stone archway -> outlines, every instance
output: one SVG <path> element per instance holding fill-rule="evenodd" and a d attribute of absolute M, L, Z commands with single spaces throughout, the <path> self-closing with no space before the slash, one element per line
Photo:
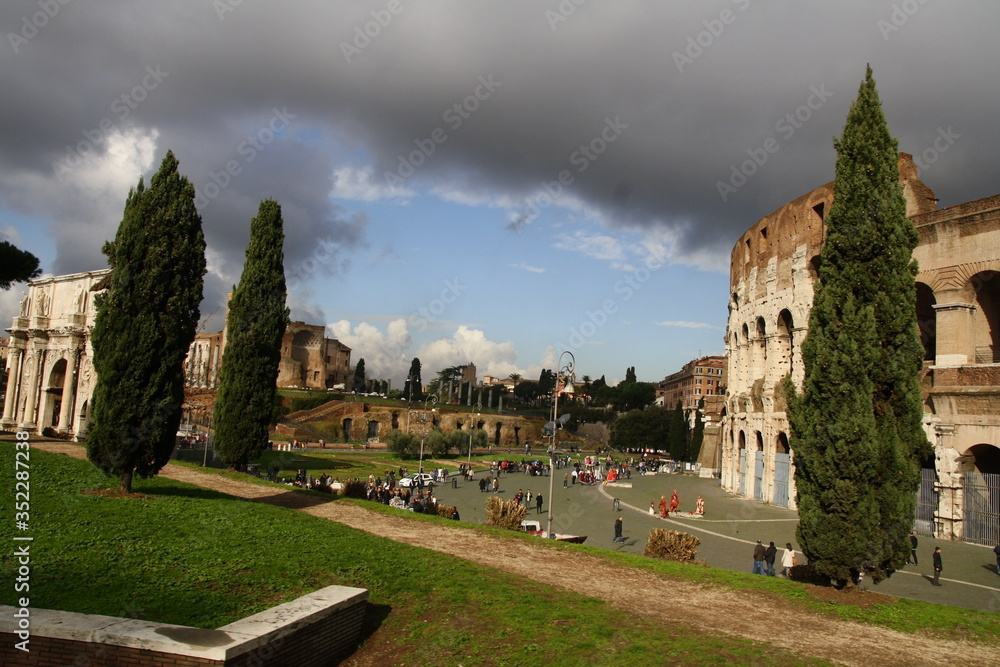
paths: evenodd
<path fill-rule="evenodd" d="M 47 427 L 56 428 L 59 423 L 59 418 L 62 406 L 63 393 L 68 365 L 66 359 L 60 358 L 53 364 L 47 376 L 39 409 L 38 426 L 40 430 Z"/>
<path fill-rule="evenodd" d="M 990 444 L 982 443 L 970 447 L 965 453 L 966 465 L 973 469 L 967 471 L 963 474 L 962 485 L 963 492 L 962 505 L 963 514 L 962 529 L 962 537 L 963 541 L 990 546 L 1000 545 L 1000 448 Z"/>
<path fill-rule="evenodd" d="M 937 330 L 936 313 L 934 307 L 936 300 L 933 290 L 926 284 L 917 282 L 916 287 L 916 312 L 918 328 L 924 349 L 924 360 L 934 361 L 936 353 Z"/>
<path fill-rule="evenodd" d="M 773 505 L 781 507 L 789 507 L 789 490 L 791 474 L 790 467 L 790 449 L 787 436 L 784 432 L 780 432 L 775 440 L 774 482 L 773 499 Z"/>
<path fill-rule="evenodd" d="M 972 276 L 969 283 L 974 292 L 974 302 L 977 307 L 972 314 L 973 326 L 973 340 L 975 351 L 974 363 L 1000 363 L 1000 271 L 983 271 Z"/>

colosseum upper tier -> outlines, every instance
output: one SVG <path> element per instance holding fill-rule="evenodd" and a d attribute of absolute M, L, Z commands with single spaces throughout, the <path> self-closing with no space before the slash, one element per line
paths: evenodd
<path fill-rule="evenodd" d="M 937 210 L 935 194 L 920 181 L 911 155 L 900 153 L 899 166 L 907 214 L 918 230 L 917 314 L 925 355 L 922 383 L 925 405 L 925 430 L 936 451 L 934 461 L 926 461 L 915 526 L 922 533 L 970 541 L 995 540 L 1000 512 L 1000 321 L 1000 195 Z M 722 486 L 731 492 L 766 503 L 795 508 L 794 451 L 790 451 L 783 381 L 788 374 L 799 388 L 804 377 L 800 345 L 806 333 L 825 229 L 825 218 L 833 199 L 833 183 L 828 183 L 779 208 L 750 227 L 737 242 L 731 254 L 731 287 L 726 338 L 728 384 L 722 434 Z"/>

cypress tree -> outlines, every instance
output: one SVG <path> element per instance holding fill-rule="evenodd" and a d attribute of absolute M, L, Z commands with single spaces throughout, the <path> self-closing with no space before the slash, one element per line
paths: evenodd
<path fill-rule="evenodd" d="M 272 419 L 282 340 L 289 318 L 289 310 L 286 306 L 286 287 L 283 263 L 283 223 L 280 205 L 272 199 L 260 203 L 258 214 L 250 223 L 250 240 L 246 250 L 246 258 L 239 284 L 234 291 L 228 307 L 226 345 L 219 374 L 219 387 L 214 411 L 215 445 L 225 463 L 239 470 L 266 449 L 269 425 Z"/>
<path fill-rule="evenodd" d="M 354 392 L 360 393 L 366 391 L 366 379 L 365 360 L 361 357 L 356 366 L 353 378 L 352 388 Z"/>
<path fill-rule="evenodd" d="M 688 448 L 688 454 L 687 461 L 694 462 L 698 460 L 704 438 L 704 421 L 702 415 L 702 409 L 704 406 L 704 399 L 700 399 L 698 409 L 695 410 L 695 421 L 690 436 L 690 442 Z"/>
<path fill-rule="evenodd" d="M 670 416 L 669 429 L 669 436 L 668 440 L 671 459 L 678 462 L 687 460 L 688 437 L 688 428 L 684 413 L 682 402 L 678 401 Z"/>
<path fill-rule="evenodd" d="M 420 400 L 422 396 L 421 365 L 419 358 L 414 357 L 412 361 L 405 385 L 404 390 L 404 398 L 408 400 Z"/>
<path fill-rule="evenodd" d="M 96 299 L 97 314 L 91 338 L 97 379 L 93 399 L 92 420 L 86 442 L 89 459 L 108 475 L 117 475 L 122 492 L 130 492 L 134 473 L 146 478 L 156 474 L 168 461 L 175 444 L 183 400 L 183 364 L 197 327 L 205 269 L 205 245 L 201 220 L 194 204 L 195 190 L 187 178 L 178 173 L 178 160 L 169 151 L 147 189 L 142 178 L 127 198 L 122 221 L 113 242 L 107 242 L 102 249 L 112 270 L 108 289 Z"/>
<path fill-rule="evenodd" d="M 819 573 L 844 584 L 866 571 L 878 583 L 905 563 L 919 477 L 919 462 L 931 449 L 921 428 L 922 405 L 919 382 L 922 354 L 916 322 L 915 289 L 916 262 L 911 257 L 918 240 L 916 230 L 907 218 L 898 169 L 898 143 L 889 133 L 870 67 L 839 139 L 834 142 L 838 153 L 834 191 L 808 332 L 802 346 L 805 376 L 802 396 L 793 396 L 789 406 L 800 521 L 797 536 L 805 554 Z"/>

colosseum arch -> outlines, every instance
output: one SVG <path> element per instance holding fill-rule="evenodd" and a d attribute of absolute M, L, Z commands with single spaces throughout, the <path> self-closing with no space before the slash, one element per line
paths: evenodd
<path fill-rule="evenodd" d="M 766 325 L 763 316 L 756 318 L 754 330 L 754 336 L 751 345 L 751 357 L 752 371 L 751 380 L 755 380 L 764 376 L 767 365 L 766 332 Z"/>
<path fill-rule="evenodd" d="M 777 369 L 776 378 L 780 379 L 791 372 L 793 343 L 792 337 L 793 325 L 793 318 L 791 312 L 787 309 L 782 309 L 778 315 L 776 323 L 776 333 L 774 341 L 775 364 Z"/>
<path fill-rule="evenodd" d="M 773 505 L 780 507 L 788 507 L 790 491 L 791 468 L 790 461 L 790 448 L 787 435 L 783 432 L 779 432 L 775 440 L 773 499 Z"/>
<path fill-rule="evenodd" d="M 741 429 L 738 436 L 738 457 L 739 462 L 738 477 L 738 493 L 741 497 L 746 495 L 746 489 L 747 461 L 746 436 L 745 432 Z"/>
<path fill-rule="evenodd" d="M 975 355 L 975 363 L 1000 363 L 1000 271 L 989 270 L 977 273 L 970 278 L 968 286 L 973 292 L 973 301 L 977 307 L 973 314 L 973 339 Z"/>
<path fill-rule="evenodd" d="M 924 349 L 924 361 L 934 361 L 936 352 L 936 331 L 937 327 L 935 306 L 936 298 L 931 287 L 919 281 L 916 285 L 916 311 L 918 328 Z"/>
<path fill-rule="evenodd" d="M 962 475 L 962 537 L 964 541 L 990 546 L 1000 543 L 1000 448 L 986 443 L 980 443 L 967 449 L 964 455 L 966 472 Z"/>

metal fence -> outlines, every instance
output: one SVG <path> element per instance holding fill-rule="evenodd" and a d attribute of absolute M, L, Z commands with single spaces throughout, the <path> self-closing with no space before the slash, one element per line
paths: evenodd
<path fill-rule="evenodd" d="M 790 461 L 790 455 L 786 453 L 775 453 L 774 480 L 774 490 L 773 505 L 780 507 L 788 507 L 789 493 Z"/>
<path fill-rule="evenodd" d="M 935 468 L 923 468 L 920 486 L 917 495 L 915 517 L 913 531 L 920 536 L 934 537 L 936 531 L 935 522 L 935 513 L 938 509 L 938 491 L 936 487 L 937 478 Z"/>
<path fill-rule="evenodd" d="M 761 502 L 764 500 L 763 495 L 763 479 L 764 467 L 763 452 L 759 450 L 755 452 L 754 473 L 754 500 Z"/>
<path fill-rule="evenodd" d="M 1000 474 L 975 472 L 966 472 L 963 479 L 963 541 L 989 546 L 1000 544 Z"/>

